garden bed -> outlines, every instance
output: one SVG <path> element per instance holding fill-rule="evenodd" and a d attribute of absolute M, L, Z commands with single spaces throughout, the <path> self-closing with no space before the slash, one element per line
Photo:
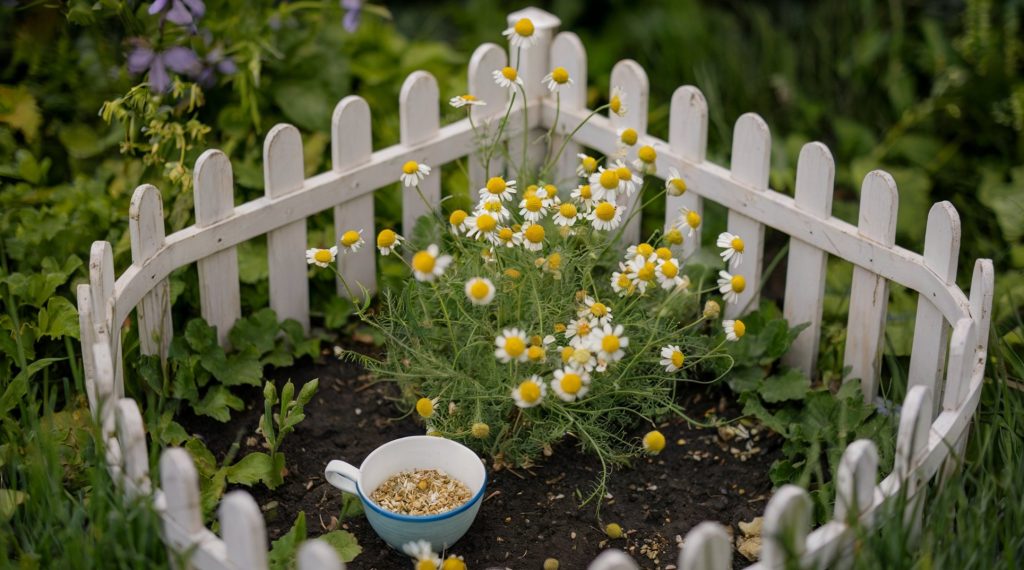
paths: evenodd
<path fill-rule="evenodd" d="M 675 418 L 659 426 L 670 444 L 660 456 L 638 460 L 633 467 L 616 471 L 607 483 L 610 497 L 602 502 L 599 519 L 592 504 L 580 507 L 577 491 L 585 495 L 602 471 L 598 457 L 578 452 L 571 439 L 553 449 L 553 454 L 528 469 L 488 469 L 489 484 L 480 513 L 469 533 L 451 550 L 464 557 L 470 567 L 539 568 L 547 557 L 557 558 L 564 568 L 583 568 L 606 546 L 627 550 L 645 568 L 664 568 L 677 562 L 677 541 L 702 520 L 716 520 L 738 532 L 737 524 L 761 515 L 772 489 L 768 474 L 770 464 L 778 457 L 781 439 L 771 433 L 758 434 L 760 451 L 744 461 L 733 455 L 715 428 L 699 428 Z M 259 485 L 249 489 L 263 510 L 271 541 L 287 533 L 299 512 L 304 511 L 311 538 L 339 526 L 356 534 L 363 551 L 350 567 L 385 569 L 404 567 L 409 559 L 384 545 L 362 516 L 331 523 L 341 512 L 342 494 L 322 478 L 327 461 L 338 458 L 357 464 L 376 447 L 395 438 L 424 433 L 422 423 L 410 416 L 403 417 L 392 401 L 398 391 L 389 383 L 374 383 L 360 366 L 325 355 L 318 363 L 305 358 L 294 367 L 267 371 L 280 384 L 292 378 L 298 385 L 319 377 L 320 391 L 305 408 L 306 417 L 284 446 L 288 472 L 283 486 L 273 491 Z M 239 442 L 242 454 L 258 450 L 260 439 L 254 435 L 262 408 L 252 404 L 225 424 L 190 416 L 180 418 L 188 431 L 200 435 L 220 461 L 235 441 Z M 682 391 L 681 402 L 693 418 L 731 418 L 739 415 L 727 392 L 693 386 Z M 611 522 L 620 523 L 627 537 L 609 541 L 602 526 Z M 240 394 L 249 403 L 260 402 L 257 388 L 250 394 Z M 746 566 L 747 560 L 736 555 L 734 567 Z"/>

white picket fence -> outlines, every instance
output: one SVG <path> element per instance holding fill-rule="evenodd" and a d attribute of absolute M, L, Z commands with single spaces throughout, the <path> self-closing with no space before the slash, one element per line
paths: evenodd
<path fill-rule="evenodd" d="M 625 90 L 629 111 L 626 116 L 596 116 L 577 132 L 558 167 L 558 181 L 574 180 L 575 152 L 585 146 L 607 154 L 616 152 L 616 130 L 629 125 L 659 150 L 657 176 L 664 178 L 671 167 L 678 169 L 690 187 L 683 196 L 667 198 L 666 225 L 682 206 L 701 212 L 704 199 L 727 206 L 729 231 L 744 236 L 747 248 L 739 270 L 749 283 L 731 316 L 755 306 L 761 283 L 764 227 L 790 235 L 784 314 L 791 323 L 808 323 L 784 361 L 812 375 L 819 344 L 827 258 L 831 255 L 854 264 L 844 362 L 861 381 L 865 399 L 876 398 L 890 281 L 919 293 L 907 396 L 901 407 L 894 472 L 876 485 L 878 456 L 871 441 L 856 441 L 845 450 L 837 477 L 838 494 L 832 521 L 810 532 L 811 503 L 806 491 L 790 485 L 779 489 L 766 507 L 762 559 L 753 568 L 778 569 L 795 553 L 802 567 L 828 566 L 852 552 L 856 522 L 870 526 L 878 509 L 902 493 L 912 498 L 904 524 L 919 526 L 926 485 L 941 467 L 955 470 L 980 393 L 986 357 L 994 274 L 991 260 L 977 260 L 968 296 L 954 284 L 960 237 L 959 217 L 949 202 L 936 203 L 928 213 L 924 255 L 894 245 L 898 196 L 894 178 L 882 171 L 869 172 L 862 184 L 859 223 L 855 226 L 831 216 L 834 164 L 829 148 L 816 142 L 805 145 L 798 159 L 795 199 L 768 189 L 771 138 L 764 120 L 752 112 L 739 117 L 734 128 L 730 169 L 705 161 L 708 116 L 705 98 L 695 86 L 681 86 L 672 96 L 668 142 L 646 135 L 648 80 L 639 64 L 626 59 L 613 66 L 610 83 Z M 167 277 L 177 268 L 198 263 L 202 316 L 217 328 L 221 344 L 228 345 L 227 331 L 241 315 L 236 245 L 267 234 L 271 307 L 281 316 L 309 325 L 308 273 L 302 253 L 307 246 L 307 217 L 334 208 L 335 229 L 360 227 L 373 237 L 373 191 L 398 181 L 401 164 L 412 159 L 436 168 L 421 187 L 432 204 L 440 203 L 440 167 L 474 152 L 473 130 L 467 118 L 441 127 L 438 82 L 424 71 L 408 77 L 400 93 L 401 143 L 378 151 L 372 150 L 370 108 L 364 100 L 353 95 L 339 101 L 332 119 L 332 170 L 304 179 L 301 136 L 295 126 L 278 125 L 267 134 L 264 149 L 265 197 L 234 207 L 231 164 L 220 150 L 206 151 L 195 164 L 195 225 L 166 236 L 160 191 L 149 185 L 138 187 L 131 201 L 130 232 L 133 264 L 116 279 L 110 243 L 92 245 L 89 282 L 77 289 L 89 403 L 108 434 L 108 466 L 128 496 L 151 495 L 163 520 L 164 539 L 174 556 L 188 556 L 186 567 L 207 570 L 267 568 L 265 524 L 253 499 L 243 491 L 230 492 L 219 506 L 221 537 L 202 526 L 196 470 L 184 449 L 166 449 L 160 461 L 162 489 L 151 486 L 143 422 L 135 401 L 124 398 L 120 327 L 135 309 L 144 353 L 165 356 L 173 333 Z M 520 69 L 528 97 L 512 111 L 506 133 L 513 146 L 522 134 L 524 113 L 531 129 L 554 128 L 561 139 L 586 116 L 586 53 L 578 37 L 570 32 L 555 33 L 560 23 L 552 14 L 529 8 L 508 16 L 510 24 L 523 16 L 533 19 L 539 42 L 523 54 Z M 468 70 L 469 91 L 489 104 L 470 110 L 477 125 L 494 125 L 506 106 L 508 91 L 495 85 L 490 73 L 506 64 L 506 50 L 486 43 L 474 52 Z M 706 521 L 688 533 L 678 567 L 693 570 L 730 569 L 733 546 L 721 525 Z M 375 291 L 375 248 L 368 247 L 339 258 L 339 270 L 351 281 Z M 301 569 L 344 567 L 327 545 L 311 540 L 300 553 Z M 560 110 L 541 84 L 541 77 L 555 65 L 568 69 L 575 83 L 562 93 Z M 592 570 L 624 570 L 638 567 L 625 553 L 611 550 L 594 560 Z M 427 210 L 416 193 L 403 195 L 404 229 Z M 471 183 L 479 187 L 485 173 L 471 160 Z M 625 239 L 636 241 L 640 233 L 636 222 Z M 683 249 L 691 254 L 700 242 L 690 238 Z"/>

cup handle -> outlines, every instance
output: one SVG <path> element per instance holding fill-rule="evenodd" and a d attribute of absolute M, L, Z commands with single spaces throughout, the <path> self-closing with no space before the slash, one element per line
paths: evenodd
<path fill-rule="evenodd" d="M 359 495 L 357 486 L 360 480 L 360 474 L 359 469 L 346 462 L 338 460 L 331 460 L 325 470 L 325 479 L 332 485 L 344 492 Z"/>

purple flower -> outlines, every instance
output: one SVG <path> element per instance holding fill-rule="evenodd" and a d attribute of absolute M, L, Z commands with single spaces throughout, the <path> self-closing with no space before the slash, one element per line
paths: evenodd
<path fill-rule="evenodd" d="M 346 12 L 343 19 L 343 25 L 346 31 L 351 33 L 356 31 L 360 22 L 362 10 L 363 0 L 341 0 L 340 5 Z"/>
<path fill-rule="evenodd" d="M 218 45 L 208 51 L 202 62 L 202 68 L 195 80 L 205 88 L 210 88 L 216 84 L 217 75 L 229 75 L 233 74 L 237 71 L 237 67 L 231 56 L 225 56 L 222 47 Z"/>
<path fill-rule="evenodd" d="M 151 16 L 161 12 L 161 19 L 165 18 L 173 23 L 182 26 L 192 25 L 196 20 L 201 19 L 205 13 L 205 3 L 201 0 L 155 0 L 148 11 Z"/>
<path fill-rule="evenodd" d="M 171 80 L 167 69 L 179 74 L 196 75 L 202 71 L 202 65 L 199 59 L 191 49 L 179 46 L 172 47 L 162 52 L 154 52 L 145 42 L 135 42 L 135 47 L 126 60 L 129 73 L 138 74 L 148 71 L 148 82 L 153 92 L 166 93 L 171 88 Z"/>

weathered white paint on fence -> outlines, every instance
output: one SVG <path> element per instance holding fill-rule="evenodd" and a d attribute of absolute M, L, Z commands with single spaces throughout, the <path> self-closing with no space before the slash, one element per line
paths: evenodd
<path fill-rule="evenodd" d="M 919 295 L 908 378 L 908 386 L 924 385 L 930 388 L 937 402 L 941 397 L 941 382 L 950 328 L 937 308 L 924 296 Z M 960 241 L 960 223 L 958 214 L 952 204 L 944 201 L 935 204 L 928 214 L 923 257 L 925 265 L 948 284 L 953 284 L 955 280 Z"/>
<path fill-rule="evenodd" d="M 509 14 L 507 18 L 508 25 L 513 26 L 520 18 L 529 18 L 534 25 L 533 44 L 527 50 L 509 46 L 509 65 L 517 69 L 518 76 L 523 82 L 522 89 L 516 88 L 514 109 L 523 109 L 525 113 L 531 108 L 536 112 L 536 104 L 549 92 L 541 80 L 550 70 L 550 49 L 554 33 L 560 25 L 560 20 L 552 14 L 532 7 Z M 513 166 L 516 178 L 524 180 L 524 173 L 519 171 L 524 156 L 522 129 L 519 135 L 508 138 L 508 149 L 510 158 L 508 176 L 513 178 Z M 539 130 L 530 130 L 527 139 L 530 143 L 525 153 L 528 168 L 538 168 L 543 158 L 545 147 L 540 144 L 532 144 L 544 133 Z M 506 133 L 511 126 L 521 130 L 522 122 L 514 123 L 510 121 Z M 524 109 L 524 103 L 529 106 Z"/>
<path fill-rule="evenodd" d="M 754 192 L 763 193 L 769 187 L 771 136 L 767 125 L 758 114 L 747 113 L 739 117 L 734 127 L 731 160 L 731 177 Z M 744 276 L 746 285 L 737 302 L 726 306 L 724 312 L 727 318 L 734 318 L 757 309 L 764 252 L 764 225 L 755 219 L 730 208 L 728 214 L 727 231 L 741 237 L 746 243 L 741 265 L 729 272 Z"/>
<path fill-rule="evenodd" d="M 410 147 L 418 147 L 438 136 L 440 120 L 439 113 L 439 89 L 436 79 L 430 74 L 424 71 L 416 71 L 409 75 L 404 82 L 399 97 L 401 143 Z M 407 235 L 411 235 L 418 219 L 436 209 L 440 203 L 441 191 L 441 164 L 430 163 L 424 158 L 416 161 L 429 164 L 433 171 L 416 187 L 403 187 L 403 202 L 402 231 Z"/>
<path fill-rule="evenodd" d="M 304 331 L 309 332 L 309 291 L 305 255 L 300 255 L 307 247 L 307 229 L 305 220 L 298 220 L 267 233 L 267 248 L 269 279 L 269 304 L 280 320 L 293 319 L 300 323 Z M 263 150 L 263 160 L 265 195 L 272 200 L 301 189 L 304 183 L 304 162 L 301 135 L 296 127 L 286 124 L 279 124 L 272 128 L 265 138 Z"/>
<path fill-rule="evenodd" d="M 848 445 L 841 458 L 836 477 L 836 500 L 833 519 L 840 522 L 853 522 L 869 509 L 873 503 L 879 459 L 876 445 L 870 440 L 865 439 L 856 441 Z"/>
<path fill-rule="evenodd" d="M 732 542 L 724 527 L 716 522 L 706 521 L 699 524 L 688 532 L 684 540 L 682 550 L 679 555 L 678 566 L 679 570 L 724 570 L 732 567 Z"/>
<path fill-rule="evenodd" d="M 557 34 L 552 42 L 549 59 L 551 69 L 562 66 L 568 73 L 573 84 L 560 87 L 556 95 L 556 103 L 562 109 L 582 110 L 586 108 L 586 98 L 588 81 L 586 51 L 579 37 L 574 32 L 562 32 Z M 554 182 L 564 193 L 563 199 L 568 197 L 568 192 L 576 186 L 578 178 L 576 172 L 579 161 L 578 155 L 582 150 L 580 146 L 571 140 L 565 144 L 563 152 L 554 168 Z M 552 137 L 550 145 L 552 156 L 560 149 L 568 135 L 556 135 Z M 560 118 L 555 128 L 557 132 L 571 132 L 575 125 Z"/>
<path fill-rule="evenodd" d="M 340 254 L 337 260 L 338 271 L 353 290 L 353 295 L 358 295 L 360 286 L 372 294 L 376 291 L 376 258 L 374 217 L 375 213 L 373 193 L 366 193 L 352 197 L 359 189 L 359 182 L 354 181 L 342 187 L 334 209 L 334 238 L 339 239 L 344 231 L 363 229 L 367 243 L 360 251 Z M 359 96 L 347 96 L 336 105 L 332 118 L 332 169 L 337 173 L 370 162 L 372 154 L 371 112 L 366 101 Z M 347 291 L 339 278 L 337 284 L 338 295 L 348 297 Z"/>
<path fill-rule="evenodd" d="M 90 291 L 90 284 L 80 284 L 76 287 L 77 305 L 80 329 L 80 338 L 82 350 L 83 373 L 86 392 L 89 407 L 94 416 L 100 408 L 96 390 L 96 385 L 98 378 L 95 366 L 93 348 L 97 342 L 95 333 L 96 327 L 92 313 L 93 304 Z"/>
<path fill-rule="evenodd" d="M 910 530 L 910 536 L 915 537 L 919 534 L 922 522 L 922 511 L 926 493 L 927 477 L 915 468 L 929 448 L 933 405 L 931 388 L 924 385 L 918 385 L 910 388 L 903 403 L 897 436 L 893 473 L 897 476 L 908 499 L 903 522 Z"/>
<path fill-rule="evenodd" d="M 480 143 L 492 140 L 497 133 L 499 123 L 507 106 L 509 90 L 496 84 L 492 76 L 493 71 L 502 69 L 508 62 L 505 49 L 493 43 L 485 43 L 476 48 L 471 57 L 468 67 L 468 81 L 469 93 L 483 101 L 485 105 L 471 106 L 469 110 L 474 137 L 479 139 L 475 142 Z M 486 160 L 486 153 L 476 151 L 469 156 L 469 193 L 472 200 L 477 190 L 484 187 L 488 178 L 503 171 L 503 161 L 498 157 L 493 157 L 489 165 Z"/>
<path fill-rule="evenodd" d="M 640 568 L 631 557 L 620 550 L 616 549 L 607 549 L 594 559 L 592 563 L 588 566 L 588 570 L 637 570 Z"/>
<path fill-rule="evenodd" d="M 197 262 L 202 317 L 212 326 L 217 328 L 218 340 L 221 346 L 229 347 L 229 331 L 241 315 L 237 252 L 236 247 L 226 247 L 215 252 Z M 232 167 L 226 155 L 218 150 L 207 150 L 197 160 L 194 171 L 194 200 L 196 228 L 207 227 L 232 217 L 234 212 Z"/>
<path fill-rule="evenodd" d="M 806 538 L 809 532 L 812 506 L 810 498 L 805 490 L 795 485 L 784 485 L 773 495 L 766 508 L 764 516 L 762 535 L 761 566 L 767 570 L 784 570 L 789 560 L 802 557 L 806 549 Z"/>
<path fill-rule="evenodd" d="M 888 302 L 888 281 L 882 276 L 862 266 L 855 266 L 853 270 L 844 360 L 844 367 L 850 367 L 848 378 L 860 379 L 862 392 L 867 400 L 873 399 L 877 390 Z M 889 174 L 882 171 L 873 171 L 866 176 L 862 184 L 858 228 L 858 233 L 862 239 L 873 241 L 886 248 L 892 248 L 895 243 L 896 220 L 898 204 L 898 195 L 895 182 Z"/>
<path fill-rule="evenodd" d="M 813 378 L 818 353 L 824 298 L 825 281 L 828 257 L 826 253 L 796 238 L 791 238 L 787 262 L 784 315 L 791 327 L 805 323 L 809 325 L 793 342 L 788 353 L 783 358 L 783 364 L 796 368 Z M 794 202 L 797 207 L 824 220 L 831 216 L 835 167 L 832 155 L 824 143 L 814 142 L 803 145 L 798 160 Z"/>
<path fill-rule="evenodd" d="M 149 476 L 149 460 L 145 438 L 144 425 L 140 411 L 135 401 L 130 398 L 122 398 L 117 403 L 115 411 L 115 418 L 117 439 L 121 453 L 122 469 L 126 493 L 132 499 L 149 495 L 152 491 Z"/>
<path fill-rule="evenodd" d="M 694 163 L 704 163 L 706 156 L 708 121 L 707 103 L 703 94 L 697 87 L 686 85 L 676 89 L 672 96 L 669 120 L 669 148 L 681 158 Z M 678 221 L 682 207 L 694 211 L 703 218 L 704 212 L 702 199 L 698 193 L 689 190 L 680 196 L 671 196 L 666 197 L 665 230 L 669 229 Z M 697 251 L 701 244 L 701 229 L 699 226 L 692 237 L 687 238 L 682 247 L 683 256 L 688 257 Z M 659 171 L 664 179 L 668 177 L 668 169 L 659 164 Z M 681 175 L 688 187 L 694 182 Z"/>
<path fill-rule="evenodd" d="M 303 543 L 299 548 L 297 558 L 299 570 L 345 570 L 345 565 L 338 557 L 335 551 L 327 543 L 320 540 L 310 540 Z"/>
<path fill-rule="evenodd" d="M 227 493 L 222 499 L 219 509 L 219 518 L 222 536 L 229 562 L 237 569 L 263 569 L 268 567 L 268 547 L 264 520 L 258 505 L 247 492 L 239 490 Z"/>
<path fill-rule="evenodd" d="M 163 517 L 165 539 L 174 546 L 177 552 L 169 551 L 172 562 L 177 560 L 179 553 L 185 553 L 194 548 L 197 554 L 205 551 L 199 547 L 200 540 L 209 540 L 207 533 L 212 534 L 203 526 L 197 472 L 187 451 L 181 448 L 169 448 L 162 453 L 160 460 L 161 487 L 165 499 Z M 191 566 L 187 565 L 180 569 L 185 570 Z"/>
<path fill-rule="evenodd" d="M 617 62 L 613 67 L 610 78 L 611 89 L 619 88 L 624 93 L 626 110 L 625 114 L 621 116 L 609 109 L 609 121 L 613 131 L 610 135 L 614 137 L 615 145 L 621 145 L 617 132 L 622 129 L 633 128 L 638 134 L 638 142 L 632 147 L 623 149 L 622 161 L 631 168 L 639 146 L 649 143 L 646 136 L 648 122 L 649 82 L 646 72 L 637 62 L 628 59 Z M 621 194 L 617 203 L 623 206 L 622 218 L 625 225 L 621 238 L 625 244 L 634 244 L 641 241 L 641 223 L 642 213 L 637 211 L 643 203 L 643 196 L 640 187 L 632 198 Z"/>
<path fill-rule="evenodd" d="M 131 200 L 129 212 L 129 230 L 133 264 L 141 264 L 155 256 L 163 245 L 165 233 L 162 198 L 158 189 L 151 185 L 145 184 L 136 188 Z M 160 356 L 161 360 L 166 360 L 167 354 L 173 334 L 173 327 L 171 313 L 169 281 L 164 278 L 154 285 L 152 289 L 141 301 L 137 308 L 139 331 L 140 349 L 143 354 Z"/>
<path fill-rule="evenodd" d="M 123 394 L 123 380 L 122 347 L 120 324 L 122 320 L 113 317 L 113 300 L 116 283 L 111 243 L 104 241 L 93 242 L 90 254 L 89 269 L 92 318 L 98 336 L 105 338 L 111 353 L 111 360 L 113 371 L 111 395 L 119 399 Z"/>

